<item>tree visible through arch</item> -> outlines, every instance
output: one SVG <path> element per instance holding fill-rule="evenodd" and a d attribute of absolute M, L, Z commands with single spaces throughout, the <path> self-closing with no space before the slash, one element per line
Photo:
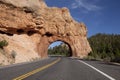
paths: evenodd
<path fill-rule="evenodd" d="M 51 44 L 50 45 L 48 49 L 48 55 L 51 56 L 64 56 L 68 57 L 72 56 L 72 52 L 70 47 L 69 44 L 66 43 L 61 41 L 56 41 Z"/>

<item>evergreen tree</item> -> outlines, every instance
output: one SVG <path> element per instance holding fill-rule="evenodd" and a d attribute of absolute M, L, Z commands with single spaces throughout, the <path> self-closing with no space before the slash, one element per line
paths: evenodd
<path fill-rule="evenodd" d="M 110 61 L 115 61 L 120 62 L 120 35 L 110 34 L 103 34 L 99 33 L 89 38 L 88 39 L 89 42 L 91 46 L 92 50 L 92 52 L 88 55 L 94 57 L 94 59 L 97 59 L 99 56 L 99 58 L 105 60 L 103 59 L 108 59 L 109 57 Z"/>
<path fill-rule="evenodd" d="M 70 56 L 70 51 L 68 45 L 67 47 L 65 43 L 63 46 L 63 43 L 57 46 L 52 47 L 54 48 L 49 48 L 48 50 L 48 54 L 51 55 L 57 55 Z"/>

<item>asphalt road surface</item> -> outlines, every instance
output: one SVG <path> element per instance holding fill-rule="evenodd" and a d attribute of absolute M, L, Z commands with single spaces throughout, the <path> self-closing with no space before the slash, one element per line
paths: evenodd
<path fill-rule="evenodd" d="M 108 64 L 103 62 L 97 61 L 92 61 L 80 60 L 71 58 L 61 57 L 52 57 L 44 60 L 28 63 L 14 65 L 2 68 L 0 68 L 0 80 L 120 80 L 120 66 L 118 65 Z"/>

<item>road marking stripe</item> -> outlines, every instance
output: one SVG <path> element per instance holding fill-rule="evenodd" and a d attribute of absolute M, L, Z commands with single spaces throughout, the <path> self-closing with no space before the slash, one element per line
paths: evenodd
<path fill-rule="evenodd" d="M 110 76 L 96 68 L 89 64 L 83 61 L 79 60 L 78 61 L 88 66 L 96 71 L 100 73 L 111 80 L 116 80 L 116 79 Z"/>
<path fill-rule="evenodd" d="M 13 79 L 14 80 L 22 80 L 32 75 L 45 69 L 55 64 L 61 60 L 61 58 L 58 58 L 57 60 L 51 63 L 39 68 L 27 73 L 22 75 L 18 77 Z"/>

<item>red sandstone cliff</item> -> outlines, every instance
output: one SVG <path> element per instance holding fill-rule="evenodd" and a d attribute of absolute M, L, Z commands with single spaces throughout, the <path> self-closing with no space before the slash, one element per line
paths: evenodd
<path fill-rule="evenodd" d="M 7 40 L 9 43 L 9 45 L 8 46 L 4 48 L 10 56 L 13 50 L 16 52 L 15 63 L 29 61 L 35 58 L 42 58 L 47 57 L 47 51 L 48 47 L 51 43 L 55 41 L 60 40 L 66 43 L 71 47 L 73 55 L 74 56 L 82 58 L 86 56 L 91 50 L 91 49 L 87 40 L 87 31 L 86 27 L 83 23 L 79 23 L 74 20 L 71 16 L 68 9 L 67 8 L 63 8 L 49 7 L 45 4 L 43 0 L 0 0 L 0 38 L 3 39 Z M 4 55 L 0 56 L 0 59 L 4 57 L 2 56 Z M 0 61 L 1 63 L 1 59 Z"/>

